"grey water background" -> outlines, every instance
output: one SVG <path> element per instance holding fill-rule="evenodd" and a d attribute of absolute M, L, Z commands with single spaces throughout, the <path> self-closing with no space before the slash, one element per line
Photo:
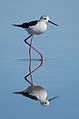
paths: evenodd
<path fill-rule="evenodd" d="M 30 1 L 32 0 L 12 0 L 14 1 L 10 0 L 4 1 L 6 0 L 0 0 L 0 119 L 12 119 L 16 118 L 20 119 L 33 118 L 38 118 L 38 119 L 42 118 L 49 119 L 47 118 L 60 119 L 70 119 L 68 118 L 75 119 L 73 118 L 78 119 L 79 117 L 79 1 L 77 0 L 59 0 L 61 1 L 53 0 L 42 0 L 38 1 L 36 0 Z M 24 76 L 28 73 L 29 58 L 28 51 L 28 46 L 22 41 L 29 35 L 24 30 L 11 26 L 11 24 L 16 23 L 20 23 L 31 20 L 36 19 L 37 19 L 44 14 L 45 14 L 49 16 L 51 20 L 60 25 L 59 26 L 59 27 L 54 26 L 50 24 L 48 24 L 48 29 L 43 35 L 37 36 L 34 37 L 33 44 L 37 49 L 43 53 L 44 57 L 44 63 L 43 65 L 33 76 L 34 83 L 44 87 L 48 92 L 48 93 L 49 98 L 59 95 L 60 97 L 52 102 L 51 102 L 50 106 L 46 107 L 41 106 L 40 103 L 21 96 L 22 95 L 13 95 L 12 92 L 24 90 L 27 86 L 28 88 L 28 83 L 24 80 Z M 38 60 L 39 56 L 34 52 L 33 53 L 33 58 Z M 37 66 L 39 63 L 39 61 L 33 61 L 33 67 Z"/>

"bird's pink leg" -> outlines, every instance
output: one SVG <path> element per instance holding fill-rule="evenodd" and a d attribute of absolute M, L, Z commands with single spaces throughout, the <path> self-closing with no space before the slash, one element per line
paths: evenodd
<path fill-rule="evenodd" d="M 43 57 L 42 53 L 39 52 L 36 48 L 32 46 L 32 42 L 33 36 L 31 35 L 25 39 L 24 42 L 30 46 L 29 49 L 30 62 L 29 67 L 29 74 L 27 74 L 24 78 L 29 84 L 33 85 L 32 74 L 33 73 L 40 68 L 43 64 Z M 32 56 L 31 49 L 33 49 L 40 55 L 41 59 L 40 58 L 41 64 L 40 62 L 39 66 L 37 66 L 32 72 Z M 27 41 L 27 40 L 31 37 L 30 45 Z M 27 78 L 29 75 L 31 79 L 31 83 Z"/>
<path fill-rule="evenodd" d="M 33 84 L 32 75 L 32 51 L 31 53 L 32 48 L 31 45 L 32 47 L 32 42 L 33 36 L 31 36 L 31 38 L 29 50 L 29 55 L 30 59 L 29 68 L 29 72 L 32 85 Z"/>
<path fill-rule="evenodd" d="M 31 35 L 27 37 L 24 41 L 26 44 L 26 41 L 33 35 Z"/>
<path fill-rule="evenodd" d="M 26 76 L 23 78 L 32 86 L 34 85 L 28 80 Z"/>
<path fill-rule="evenodd" d="M 33 71 L 32 70 L 30 75 L 30 73 L 25 76 L 25 80 L 26 80 L 28 76 L 29 76 L 36 71 L 43 65 L 43 61 L 41 59 L 40 65 L 39 63 L 39 67 L 38 65 Z"/>
<path fill-rule="evenodd" d="M 41 59 L 39 59 L 43 61 L 44 58 L 43 57 L 42 53 L 39 52 L 35 47 L 31 46 L 32 50 L 33 49 L 40 55 Z M 24 42 L 30 46 L 30 44 L 26 41 L 33 35 L 31 35 L 25 39 Z"/>

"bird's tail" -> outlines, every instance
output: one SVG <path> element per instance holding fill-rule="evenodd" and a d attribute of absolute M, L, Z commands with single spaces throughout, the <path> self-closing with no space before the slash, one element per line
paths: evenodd
<path fill-rule="evenodd" d="M 22 25 L 20 24 L 11 24 L 14 26 L 18 27 L 22 27 Z"/>
<path fill-rule="evenodd" d="M 13 94 L 23 94 L 23 92 L 13 92 Z"/>

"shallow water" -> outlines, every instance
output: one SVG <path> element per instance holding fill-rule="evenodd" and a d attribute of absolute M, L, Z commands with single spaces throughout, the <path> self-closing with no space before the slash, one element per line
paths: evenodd
<path fill-rule="evenodd" d="M 24 80 L 24 76 L 28 73 L 28 70 L 29 60 L 27 59 L 22 60 L 18 59 L 14 59 L 2 60 L 0 61 L 1 65 L 1 71 L 0 69 L 1 74 L 0 85 L 0 89 L 1 99 L 0 104 L 1 116 L 3 119 L 7 117 L 8 119 L 12 117 L 13 118 L 17 117 L 18 118 L 26 118 L 26 117 L 30 118 L 34 118 L 39 115 L 38 119 L 39 118 L 43 116 L 44 118 L 48 118 L 50 115 L 55 118 L 61 117 L 61 118 L 71 117 L 77 117 L 78 113 L 78 108 L 79 108 L 78 104 L 79 96 L 78 94 L 79 84 L 78 78 L 79 80 L 78 60 L 77 58 L 67 57 L 66 58 L 62 57 L 61 58 L 59 54 L 58 53 L 59 57 L 49 58 L 45 59 L 43 66 L 36 72 L 33 75 L 33 80 L 35 85 L 39 85 L 44 87 L 47 91 L 48 93 L 48 97 L 50 98 L 58 95 L 59 97 L 58 99 L 51 102 L 49 107 L 42 107 L 38 101 L 32 101 L 31 99 L 25 98 L 19 95 L 13 95 L 12 92 L 24 90 L 29 84 Z M 33 66 L 33 67 L 37 66 L 40 61 L 34 60 L 32 60 Z M 63 49 L 62 52 L 63 54 Z M 5 115 L 4 113 L 5 111 Z"/>
<path fill-rule="evenodd" d="M 22 1 L 18 2 L 18 0 L 13 2 L 9 1 L 9 0 L 6 2 L 3 0 L 0 5 L 1 20 L 0 24 L 1 28 L 0 37 L 0 119 L 12 119 L 16 118 L 20 119 L 33 118 L 39 118 L 37 119 L 43 118 L 47 119 L 50 117 L 57 119 L 75 119 L 73 118 L 78 119 L 79 115 L 79 60 L 79 26 L 78 24 L 79 20 L 78 11 L 79 13 L 79 8 L 77 2 L 73 1 L 68 1 L 60 2 L 57 1 L 52 4 L 50 4 L 49 10 L 45 8 L 44 10 L 44 6 L 45 2 L 41 5 L 39 2 L 39 9 L 42 8 L 36 12 L 36 8 L 34 7 L 33 9 L 35 14 L 33 15 L 30 10 L 28 15 L 29 4 L 30 6 L 30 1 L 28 1 L 28 5 L 26 9 L 26 1 L 22 2 Z M 41 68 L 33 74 L 33 77 L 34 85 L 39 85 L 43 87 L 47 90 L 48 94 L 48 98 L 51 98 L 55 96 L 59 96 L 59 98 L 51 102 L 49 106 L 47 107 L 42 106 L 38 101 L 34 101 L 30 99 L 24 97 L 20 95 L 14 95 L 13 92 L 20 91 L 25 89 L 30 85 L 24 80 L 24 76 L 28 74 L 29 62 L 28 47 L 23 41 L 26 36 L 27 36 L 26 32 L 22 31 L 22 29 L 18 29 L 11 26 L 12 23 L 20 23 L 25 20 L 28 19 L 37 18 L 41 13 L 42 15 L 42 11 L 44 11 L 53 18 L 54 16 L 54 22 L 56 19 L 57 23 L 61 26 L 57 27 L 53 27 L 53 29 L 50 24 L 48 30 L 45 34 L 39 36 L 35 36 L 33 42 L 33 46 L 35 46 L 38 50 L 42 52 L 44 56 L 44 63 Z M 33 64 L 32 68 L 34 69 L 40 63 L 39 59 L 39 55 L 32 51 L 33 53 L 33 58 L 32 62 Z M 46 1 L 46 6 L 48 6 L 49 0 L 47 3 Z M 29 16 L 25 16 L 25 10 L 27 15 Z M 32 3 L 35 5 L 36 1 Z M 23 9 L 20 8 L 22 8 L 22 4 L 23 4 Z M 53 12 L 49 13 L 51 12 L 49 11 L 55 11 Z M 72 6 L 71 7 L 71 2 L 72 2 Z M 15 12 L 14 10 L 15 7 Z M 58 8 L 57 10 L 55 9 Z"/>

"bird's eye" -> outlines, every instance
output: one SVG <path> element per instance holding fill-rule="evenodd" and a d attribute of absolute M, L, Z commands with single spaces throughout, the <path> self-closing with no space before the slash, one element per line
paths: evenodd
<path fill-rule="evenodd" d="M 47 102 L 44 103 L 47 104 Z"/>
<path fill-rule="evenodd" d="M 47 19 L 45 18 L 44 18 L 45 20 Z"/>

